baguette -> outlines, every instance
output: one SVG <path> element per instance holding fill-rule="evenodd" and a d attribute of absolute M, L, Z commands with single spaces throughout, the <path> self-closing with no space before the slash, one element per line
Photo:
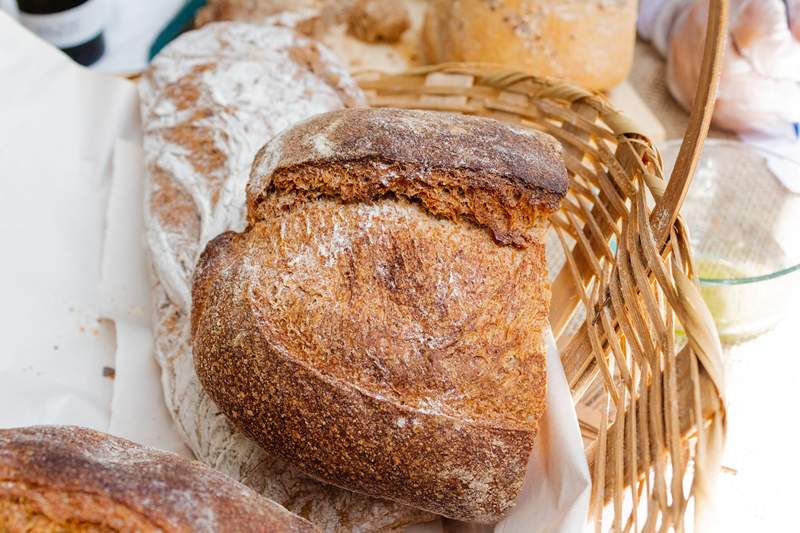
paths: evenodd
<path fill-rule="evenodd" d="M 288 28 L 266 22 L 260 25 L 240 23 L 214 23 L 184 34 L 171 43 L 155 59 L 140 83 L 146 166 L 145 205 L 146 241 L 154 274 L 153 303 L 155 355 L 161 367 L 165 400 L 176 425 L 197 458 L 312 521 L 325 531 L 397 531 L 409 524 L 433 519 L 430 514 L 392 502 L 366 497 L 313 480 L 275 455 L 266 453 L 258 444 L 232 426 L 201 387 L 194 370 L 189 334 L 190 290 L 195 264 L 207 241 L 223 231 L 245 227 L 245 186 L 254 156 L 265 141 L 287 127 L 314 114 L 350 106 L 364 105 L 364 95 L 328 49 Z"/>

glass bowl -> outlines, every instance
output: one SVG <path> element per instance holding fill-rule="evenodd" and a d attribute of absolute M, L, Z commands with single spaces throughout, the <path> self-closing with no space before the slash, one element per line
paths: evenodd
<path fill-rule="evenodd" d="M 800 305 L 800 195 L 793 193 L 781 183 L 772 169 L 781 167 L 781 175 L 800 184 L 800 164 L 777 154 L 736 141 L 712 140 L 706 142 L 694 177 L 681 212 L 688 225 L 703 296 L 714 318 L 723 342 L 737 342 L 754 337 L 771 329 L 795 306 Z M 671 141 L 661 147 L 665 175 L 670 175 L 680 146 L 680 141 Z"/>

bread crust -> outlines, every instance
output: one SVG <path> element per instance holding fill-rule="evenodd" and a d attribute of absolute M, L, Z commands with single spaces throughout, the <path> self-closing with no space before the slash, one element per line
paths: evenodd
<path fill-rule="evenodd" d="M 198 462 L 185 460 L 174 454 L 146 448 L 126 440 L 85 428 L 70 426 L 38 426 L 0 430 L 0 528 L 4 531 L 69 531 L 260 532 L 317 532 L 313 525 L 246 487 Z"/>
<path fill-rule="evenodd" d="M 271 190 L 274 177 L 295 167 L 334 163 L 346 168 L 347 163 L 368 160 L 411 165 L 411 171 L 398 176 L 385 169 L 379 169 L 364 178 L 379 182 L 416 181 L 415 170 L 424 169 L 456 170 L 464 172 L 454 176 L 462 188 L 472 187 L 492 190 L 503 184 L 513 186 L 517 191 L 534 193 L 537 208 L 554 212 L 567 190 L 566 171 L 564 167 L 561 145 L 551 136 L 491 119 L 451 113 L 400 109 L 355 108 L 335 111 L 316 115 L 285 131 L 261 149 L 254 160 L 248 188 L 248 208 L 252 213 L 252 206 Z M 303 177 L 300 172 L 295 179 L 299 181 Z"/>
<path fill-rule="evenodd" d="M 543 240 L 547 217 L 566 190 L 565 170 L 555 141 L 492 121 L 399 110 L 340 111 L 316 117 L 281 134 L 257 155 L 248 187 L 248 228 L 242 233 L 226 232 L 209 243 L 198 264 L 193 281 L 192 339 L 196 371 L 205 389 L 231 421 L 267 449 L 318 479 L 359 492 L 393 500 L 453 518 L 487 523 L 497 520 L 514 505 L 545 405 L 546 383 L 543 334 L 546 327 L 549 297 Z M 465 150 L 452 149 L 452 144 L 469 143 Z"/>
<path fill-rule="evenodd" d="M 494 120 L 447 113 L 394 109 L 349 109 L 317 115 L 282 133 L 261 149 L 254 160 L 247 193 L 249 224 L 263 216 L 259 206 L 268 195 L 288 191 L 301 191 L 307 194 L 338 197 L 345 201 L 367 201 L 391 194 L 420 202 L 433 215 L 454 220 L 464 219 L 488 228 L 498 243 L 525 246 L 536 240 L 536 231 L 543 219 L 556 210 L 567 189 L 566 173 L 559 144 L 551 136 L 514 127 Z"/>

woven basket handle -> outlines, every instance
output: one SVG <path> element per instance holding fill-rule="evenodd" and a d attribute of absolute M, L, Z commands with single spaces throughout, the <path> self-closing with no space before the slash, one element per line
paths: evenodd
<path fill-rule="evenodd" d="M 699 80 L 687 128 L 671 175 L 664 194 L 659 200 L 650 218 L 659 245 L 663 245 L 678 215 L 679 210 L 685 198 L 699 158 L 709 127 L 716 99 L 727 31 L 729 0 L 710 0 L 705 45 Z"/>

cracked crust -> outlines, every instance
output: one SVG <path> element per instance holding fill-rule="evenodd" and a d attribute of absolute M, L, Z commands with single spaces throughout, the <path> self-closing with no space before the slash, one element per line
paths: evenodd
<path fill-rule="evenodd" d="M 549 137 L 528 134 L 495 121 L 411 111 L 339 111 L 318 116 L 283 133 L 256 156 L 248 190 L 248 226 L 243 233 L 226 232 L 209 243 L 198 264 L 193 283 L 192 340 L 197 373 L 205 389 L 235 425 L 271 452 L 316 478 L 347 488 L 467 521 L 494 522 L 511 508 L 519 491 L 545 402 L 546 385 L 544 340 L 549 300 L 543 237 L 549 215 L 566 190 L 565 171 L 555 144 Z"/>
<path fill-rule="evenodd" d="M 88 429 L 71 426 L 38 426 L 0 431 L 0 530 L 12 532 L 32 531 L 75 532 L 152 531 L 175 532 L 277 532 L 310 533 L 318 530 L 310 523 L 235 481 L 198 462 L 185 460 L 176 455 L 143 447 L 129 441 Z"/>
<path fill-rule="evenodd" d="M 551 136 L 490 119 L 450 113 L 400 109 L 381 109 L 361 108 L 334 111 L 317 115 L 283 132 L 259 151 L 254 162 L 248 186 L 248 206 L 250 210 L 269 191 L 282 186 L 273 183 L 284 173 L 290 173 L 296 187 L 301 188 L 310 176 L 307 170 L 321 164 L 334 164 L 339 172 L 349 174 L 351 166 L 364 162 L 383 163 L 397 168 L 374 168 L 358 177 L 352 187 L 369 187 L 372 197 L 388 191 L 398 192 L 395 186 L 420 183 L 446 194 L 452 188 L 459 191 L 478 190 L 500 195 L 505 191 L 522 199 L 532 207 L 546 213 L 555 211 L 568 190 L 561 145 Z M 429 174 L 437 171 L 450 176 L 436 184 L 425 179 Z M 511 209 L 528 206 L 505 199 Z"/>
<path fill-rule="evenodd" d="M 248 186 L 248 218 L 250 225 L 262 215 L 260 205 L 267 196 L 283 191 L 296 191 L 340 198 L 344 201 L 367 201 L 390 194 L 418 201 L 433 215 L 454 220 L 465 219 L 489 229 L 498 243 L 524 247 L 536 240 L 536 229 L 547 216 L 556 210 L 568 187 L 560 144 L 548 135 L 518 128 L 494 120 L 447 113 L 394 109 L 349 109 L 318 115 L 282 133 L 260 150 L 254 161 Z"/>

